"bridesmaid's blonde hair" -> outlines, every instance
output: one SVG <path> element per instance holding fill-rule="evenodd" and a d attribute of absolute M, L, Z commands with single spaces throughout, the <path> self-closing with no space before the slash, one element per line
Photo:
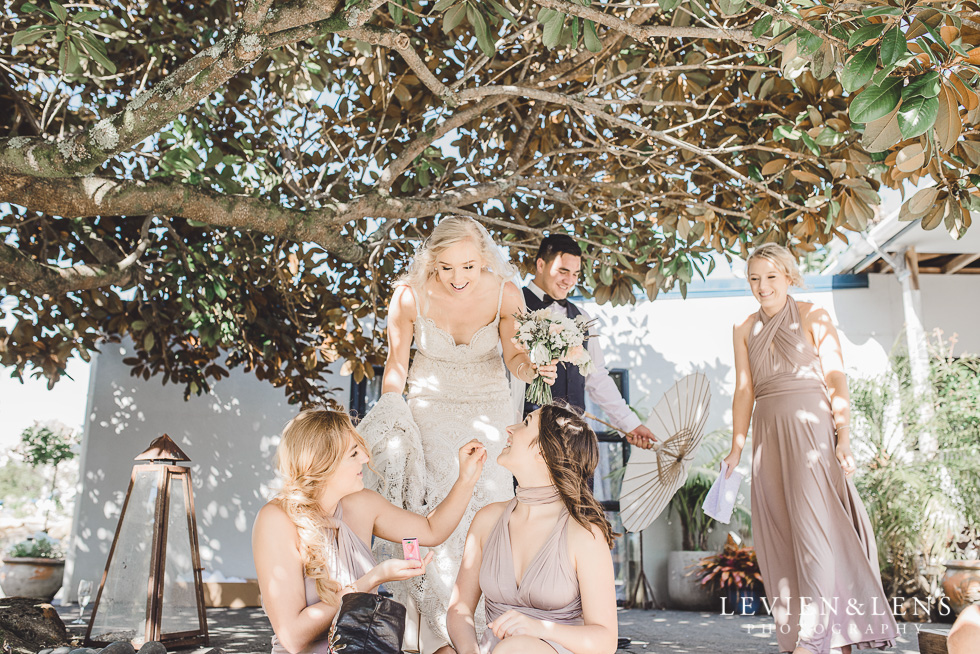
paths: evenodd
<path fill-rule="evenodd" d="M 364 452 L 369 452 L 363 439 L 354 428 L 347 413 L 322 409 L 303 410 L 284 427 L 276 455 L 276 468 L 282 480 L 282 487 L 273 501 L 281 507 L 296 526 L 299 539 L 299 549 L 305 576 L 315 580 L 317 594 L 322 601 L 332 605 L 340 605 L 341 584 L 330 576 L 328 554 L 336 555 L 336 547 L 325 529 L 318 501 L 321 488 L 334 474 L 352 441 L 361 446 Z"/>
<path fill-rule="evenodd" d="M 451 216 L 441 219 L 430 235 L 416 252 L 408 272 L 398 281 L 420 289 L 428 279 L 435 274 L 435 262 L 439 254 L 449 247 L 469 239 L 478 250 L 485 266 L 501 280 L 511 280 L 517 277 L 517 269 L 505 259 L 484 226 L 471 218 L 459 216 Z"/>
<path fill-rule="evenodd" d="M 784 246 L 774 243 L 767 243 L 755 249 L 748 258 L 746 262 L 747 267 L 751 263 L 753 259 L 760 258 L 765 259 L 770 262 L 778 269 L 786 275 L 789 280 L 791 285 L 802 288 L 804 285 L 804 279 L 795 259 L 789 250 Z"/>

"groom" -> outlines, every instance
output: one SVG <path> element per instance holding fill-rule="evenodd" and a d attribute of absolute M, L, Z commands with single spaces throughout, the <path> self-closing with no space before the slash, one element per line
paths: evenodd
<path fill-rule="evenodd" d="M 576 366 L 559 364 L 557 379 L 552 388 L 553 397 L 565 401 L 581 410 L 585 407 L 586 394 L 600 407 L 614 425 L 625 433 L 630 444 L 646 449 L 652 448 L 655 438 L 653 434 L 630 409 L 606 370 L 601 347 L 594 333 L 587 343 L 587 350 L 595 366 L 595 371 L 586 376 L 581 375 Z M 582 259 L 581 250 L 573 238 L 565 234 L 551 234 L 542 240 L 536 257 L 535 275 L 528 286 L 523 289 L 526 305 L 531 311 L 549 307 L 557 314 L 573 318 L 585 312 L 567 299 L 579 279 Z M 537 405 L 525 401 L 524 416 L 536 409 Z"/>

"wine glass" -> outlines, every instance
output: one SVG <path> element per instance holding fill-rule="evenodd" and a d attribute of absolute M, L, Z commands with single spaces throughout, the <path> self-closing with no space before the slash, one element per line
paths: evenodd
<path fill-rule="evenodd" d="M 79 617 L 70 624 L 85 624 L 85 622 L 82 618 L 86 605 L 90 602 L 93 588 L 93 583 L 89 580 L 79 580 L 77 598 L 79 606 Z"/>

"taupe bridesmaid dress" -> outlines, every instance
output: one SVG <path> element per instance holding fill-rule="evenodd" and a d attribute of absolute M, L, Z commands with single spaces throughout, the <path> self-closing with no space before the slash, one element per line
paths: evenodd
<path fill-rule="evenodd" d="M 751 497 L 754 540 L 769 606 L 775 619 L 778 645 L 784 653 L 799 646 L 819 654 L 850 644 L 856 649 L 892 647 L 898 631 L 880 580 L 875 539 L 867 513 L 851 480 L 845 476 L 835 454 L 836 438 L 829 396 L 816 350 L 805 334 L 796 302 L 789 296 L 784 308 L 770 319 L 761 308 L 748 340 L 748 354 L 755 395 L 752 429 L 753 452 Z"/>
<path fill-rule="evenodd" d="M 355 534 L 343 520 L 343 509 L 339 502 L 335 513 L 327 528 L 336 531 L 336 547 L 328 558 L 328 563 L 332 577 L 342 585 L 353 583 L 372 569 L 376 564 L 370 547 Z M 328 632 L 324 632 L 323 638 L 314 641 L 299 654 L 323 654 L 334 651 L 329 645 Z M 316 589 L 315 580 L 304 576 L 307 607 L 320 602 Z M 276 636 L 272 636 L 272 654 L 289 654 Z"/>
<path fill-rule="evenodd" d="M 480 586 L 485 602 L 486 620 L 488 624 L 511 608 L 532 618 L 564 624 L 583 625 L 581 596 L 576 572 L 568 551 L 567 534 L 569 513 L 563 508 L 552 533 L 528 565 L 518 586 L 516 579 L 509 527 L 509 521 L 518 501 L 528 504 L 542 504 L 561 501 L 557 489 L 553 486 L 538 488 L 518 488 L 516 497 L 508 503 L 484 544 L 480 573 Z M 488 627 L 480 642 L 480 654 L 489 654 L 500 641 Z M 560 654 L 573 654 L 566 647 L 552 641 L 545 641 Z"/>

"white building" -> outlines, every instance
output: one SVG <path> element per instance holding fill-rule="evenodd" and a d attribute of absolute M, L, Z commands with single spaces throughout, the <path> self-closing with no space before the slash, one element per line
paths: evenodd
<path fill-rule="evenodd" d="M 135 456 L 160 434 L 167 432 L 192 459 L 198 524 L 203 568 L 230 576 L 255 577 L 249 541 L 251 526 L 258 509 L 266 501 L 273 478 L 272 461 L 280 429 L 298 410 L 285 401 L 282 391 L 239 371 L 217 385 L 213 393 L 184 402 L 181 388 L 132 377 L 122 360 L 127 354 L 122 346 L 106 346 L 93 365 L 81 464 L 81 491 L 77 504 L 65 586 L 71 601 L 79 579 L 101 579 Z M 840 329 L 846 363 L 852 375 L 869 377 L 881 373 L 909 318 L 925 333 L 937 328 L 958 337 L 957 351 L 980 351 L 980 228 L 958 243 L 939 231 L 928 233 L 892 217 L 881 222 L 870 235 L 871 244 L 862 240 L 843 251 L 831 271 L 845 274 L 808 277 L 808 288 L 795 294 L 798 299 L 812 301 L 828 310 Z M 701 371 L 710 379 L 713 393 L 708 431 L 729 426 L 732 387 L 734 381 L 731 324 L 759 308 L 743 280 L 727 279 L 692 285 L 685 301 L 675 292 L 627 307 L 585 305 L 599 320 L 608 367 L 627 371 L 630 403 L 649 408 L 673 382 L 688 372 Z M 662 516 L 644 532 L 644 567 L 659 600 L 666 601 L 666 552 L 680 548 L 680 529 Z M 337 376 L 329 384 L 344 389 L 339 400 L 351 398 L 350 378 Z M 901 267 L 909 249 L 910 275 L 895 275 L 892 266 Z"/>

